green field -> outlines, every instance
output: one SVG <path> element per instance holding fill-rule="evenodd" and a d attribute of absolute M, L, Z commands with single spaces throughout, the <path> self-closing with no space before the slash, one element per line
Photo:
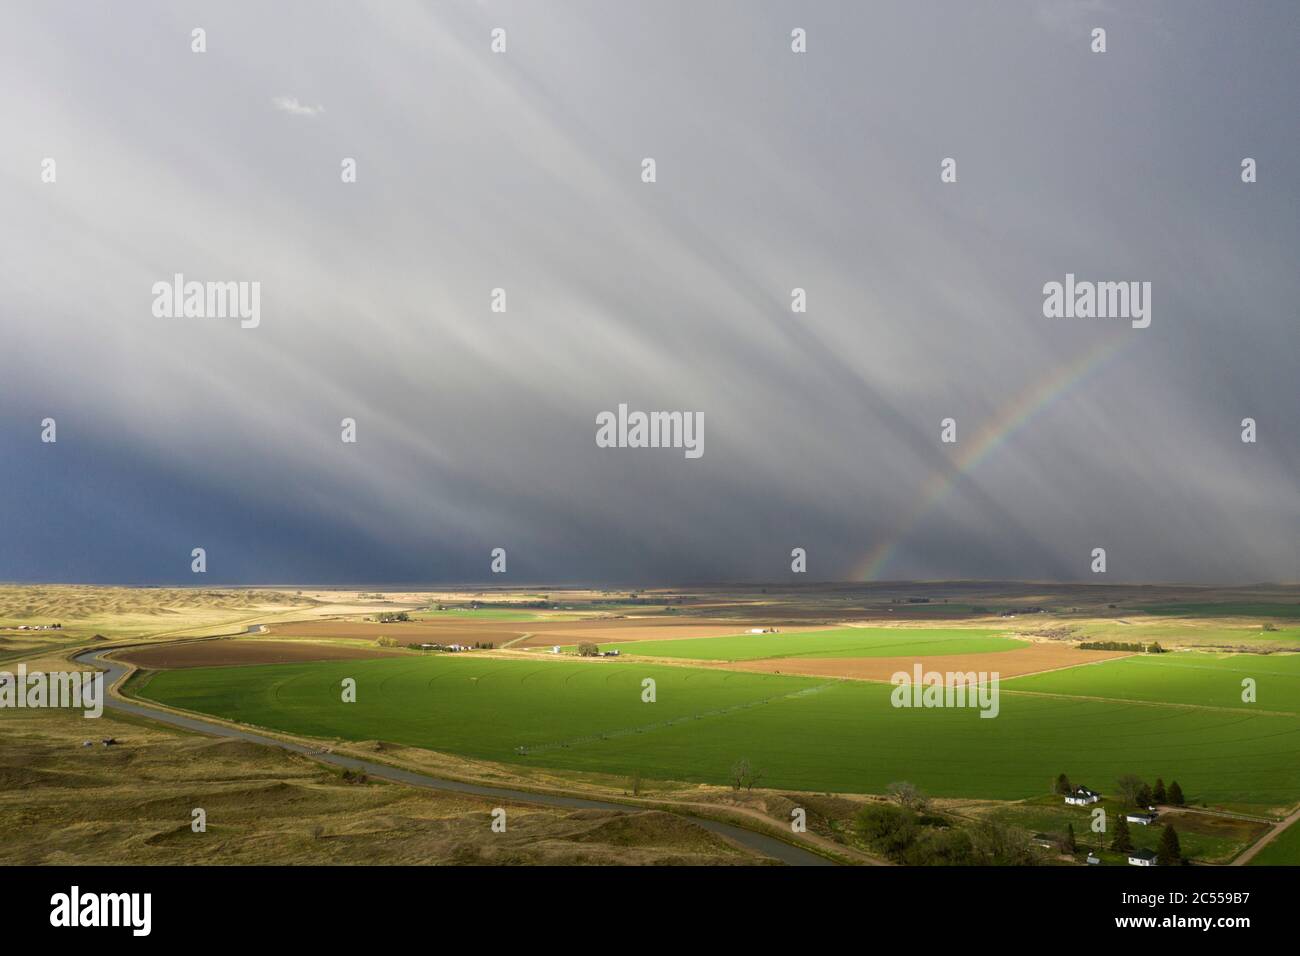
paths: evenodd
<path fill-rule="evenodd" d="M 547 615 L 524 610 L 515 610 L 504 608 L 448 608 L 441 611 L 416 611 L 409 614 L 412 620 L 468 619 L 493 621 L 507 623 L 528 622 L 549 619 Z"/>
<path fill-rule="evenodd" d="M 974 709 L 894 709 L 888 685 L 612 661 L 515 661 L 468 655 L 166 671 L 147 676 L 136 692 L 165 704 L 316 737 L 389 741 L 485 759 L 572 770 L 722 784 L 735 760 L 745 757 L 763 771 L 762 786 L 800 790 L 879 793 L 893 780 L 908 779 L 936 796 L 1018 799 L 1041 794 L 1060 771 L 1105 792 L 1125 773 L 1179 780 L 1190 802 L 1262 808 L 1290 805 L 1300 798 L 1300 719 L 1289 716 L 1004 693 L 998 718 L 982 720 Z M 347 676 L 357 679 L 357 703 L 342 703 L 339 683 Z M 657 681 L 657 702 L 642 703 L 642 679 Z"/>
<path fill-rule="evenodd" d="M 852 627 L 818 631 L 762 634 L 742 634 L 722 637 L 612 643 L 602 646 L 601 650 L 618 649 L 624 655 L 631 655 L 695 660 L 740 661 L 790 657 L 837 658 L 926 656 L 1012 650 L 1025 646 L 1027 642 L 1004 636 L 996 630 L 965 628 L 863 628 Z"/>
<path fill-rule="evenodd" d="M 1257 617 L 1300 618 L 1300 603 L 1222 602 L 1218 603 L 1176 603 L 1140 605 L 1135 609 L 1151 615 L 1164 616 L 1207 617 Z"/>
<path fill-rule="evenodd" d="M 1197 652 L 1186 652 L 1157 655 L 1140 655 L 1066 670 L 1008 679 L 1003 690 L 1027 691 L 1232 708 L 1300 714 L 1300 654 L 1241 655 L 1220 655 Z M 1242 701 L 1242 679 L 1249 677 L 1256 681 L 1256 703 Z"/>
<path fill-rule="evenodd" d="M 1255 856 L 1247 865 L 1280 865 L 1293 866 L 1300 865 L 1300 825 L 1292 824 Z"/>

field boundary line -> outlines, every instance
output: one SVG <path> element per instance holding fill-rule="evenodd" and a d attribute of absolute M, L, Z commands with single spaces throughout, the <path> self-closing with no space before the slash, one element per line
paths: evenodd
<path fill-rule="evenodd" d="M 1001 693 L 1028 696 L 1111 703 L 1120 703 L 1142 705 L 1157 707 L 1170 707 L 1193 710 L 1239 714 L 1246 716 L 1265 716 L 1289 718 L 1300 720 L 1300 714 L 1289 712 L 1283 712 L 1216 705 L 1191 704 L 1182 702 L 1141 700 L 1087 695 L 1079 695 L 1001 688 Z"/>
<path fill-rule="evenodd" d="M 534 635 L 531 631 L 520 635 L 501 645 L 499 649 L 507 649 L 520 642 L 526 640 Z"/>

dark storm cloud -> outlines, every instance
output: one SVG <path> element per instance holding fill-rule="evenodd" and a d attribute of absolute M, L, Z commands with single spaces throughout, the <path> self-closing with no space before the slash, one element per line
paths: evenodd
<path fill-rule="evenodd" d="M 188 581 L 190 548 L 206 546 L 213 581 L 450 581 L 487 579 L 490 548 L 508 548 L 511 580 L 673 582 L 787 578 L 791 547 L 808 548 L 810 576 L 1087 578 L 1090 549 L 1106 547 L 1113 579 L 1216 581 L 1293 580 L 1300 574 L 1297 421 L 1298 339 L 1297 14 L 1293 5 L 1101 4 L 423 4 L 133 5 L 109 9 L 60 2 L 19 9 L 0 41 L 3 345 L 0 579 Z M 1153 324 L 1043 318 L 1042 285 L 1065 276 L 1152 282 Z M 703 412 L 706 454 L 595 447 L 595 415 L 618 406 Z M 179 272 L 195 279 L 260 281 L 262 323 L 153 317 L 151 286 Z M 958 445 L 939 444 L 939 421 L 957 418 Z M 38 442 L 44 416 L 59 420 L 58 444 Z M 957 158 L 958 183 L 939 184 L 939 161 Z M 1241 157 L 1259 160 L 1259 183 L 1240 182 Z M 1088 52 L 1092 27 L 1108 29 L 1108 53 Z M 508 53 L 490 53 L 489 30 L 507 28 Z M 808 54 L 789 52 L 794 26 L 808 29 Z M 1245 416 L 1259 420 L 1258 444 L 1238 440 Z M 343 417 L 358 420 L 358 444 L 338 440 Z M 39 182 L 41 158 L 57 159 L 57 184 Z M 791 288 L 807 289 L 808 313 L 790 313 Z M 189 52 L 194 26 L 208 30 L 208 53 Z M 492 288 L 507 289 L 508 313 L 489 311 Z M 340 183 L 342 158 L 357 159 L 358 182 Z M 658 182 L 639 181 L 644 156 L 657 159 Z"/>

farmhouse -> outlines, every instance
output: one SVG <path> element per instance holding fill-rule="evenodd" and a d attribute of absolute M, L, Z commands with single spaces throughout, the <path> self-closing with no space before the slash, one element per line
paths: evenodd
<path fill-rule="evenodd" d="M 1084 806 L 1101 801 L 1101 794 L 1084 786 L 1080 786 L 1066 794 L 1064 799 L 1066 804 Z"/>
<path fill-rule="evenodd" d="M 1128 864 L 1138 866 L 1156 866 L 1156 855 L 1153 851 L 1146 849 L 1139 849 L 1129 853 L 1128 858 Z"/>
<path fill-rule="evenodd" d="M 1125 818 L 1128 822 L 1135 823 L 1145 826 L 1149 825 L 1155 822 L 1158 814 L 1154 812 L 1134 812 L 1125 814 Z"/>

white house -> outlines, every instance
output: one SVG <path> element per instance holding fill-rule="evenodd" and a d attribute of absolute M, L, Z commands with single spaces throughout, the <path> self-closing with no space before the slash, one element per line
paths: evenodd
<path fill-rule="evenodd" d="M 1087 865 L 1096 865 L 1100 864 L 1100 858 L 1095 855 L 1096 854 L 1090 852 L 1087 856 L 1086 861 Z"/>
<path fill-rule="evenodd" d="M 1081 785 L 1065 795 L 1064 799 L 1066 804 L 1073 805 L 1084 806 L 1092 804 L 1100 801 L 1101 797 L 1099 793 Z"/>
<path fill-rule="evenodd" d="M 561 654 L 561 648 L 558 644 L 552 647 L 550 653 L 555 654 Z"/>
<path fill-rule="evenodd" d="M 1152 866 L 1156 865 L 1156 855 L 1153 851 L 1146 849 L 1138 849 L 1140 850 L 1131 851 L 1128 856 L 1128 864 L 1138 866 Z"/>
<path fill-rule="evenodd" d="M 1145 826 L 1149 825 L 1155 822 L 1157 818 L 1157 813 L 1153 812 L 1133 812 L 1131 813 L 1126 813 L 1125 818 L 1128 822 L 1139 824 Z"/>

